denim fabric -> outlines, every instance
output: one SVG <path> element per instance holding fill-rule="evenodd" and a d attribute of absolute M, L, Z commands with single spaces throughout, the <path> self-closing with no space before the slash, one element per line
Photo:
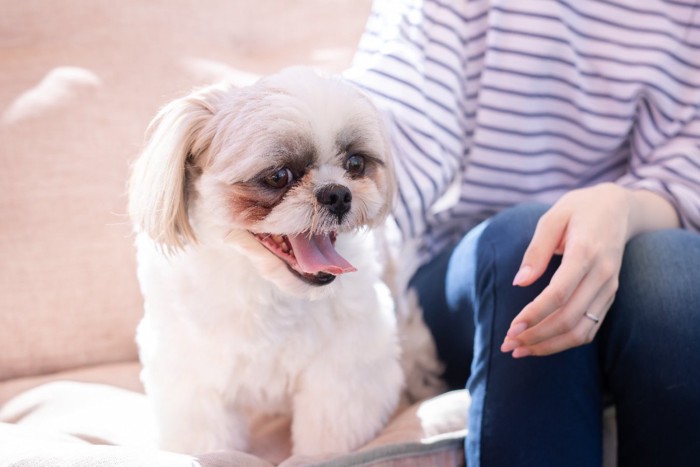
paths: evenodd
<path fill-rule="evenodd" d="M 457 246 L 444 253 L 418 271 L 410 284 L 417 290 L 426 322 L 434 334 L 439 355 L 446 364 L 446 379 L 453 388 L 466 384 L 472 395 L 466 450 L 468 466 L 599 466 L 602 461 L 602 393 L 609 394 L 617 409 L 620 466 L 675 466 L 698 465 L 700 446 L 696 441 L 700 421 L 700 236 L 683 230 L 667 230 L 640 234 L 626 245 L 617 296 L 593 343 L 550 356 L 515 359 L 498 349 L 513 318 L 547 285 L 560 260 L 555 257 L 543 277 L 528 288 L 511 286 L 537 222 L 548 206 L 526 203 L 504 211 L 470 231 Z"/>

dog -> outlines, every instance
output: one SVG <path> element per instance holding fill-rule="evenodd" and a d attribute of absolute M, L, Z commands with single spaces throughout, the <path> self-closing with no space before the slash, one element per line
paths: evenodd
<path fill-rule="evenodd" d="M 383 278 L 372 228 L 382 225 L 390 211 L 395 188 L 392 158 L 380 116 L 368 98 L 340 78 L 321 76 L 308 68 L 288 68 L 241 89 L 223 83 L 202 88 L 163 107 L 150 125 L 145 149 L 134 163 L 129 184 L 129 211 L 137 232 L 138 278 L 144 298 L 145 314 L 136 331 L 144 386 L 155 415 L 160 448 L 192 454 L 225 449 L 246 450 L 249 444 L 248 421 L 251 413 L 290 413 L 293 453 L 310 456 L 353 451 L 374 437 L 395 411 L 405 382 L 393 300 Z"/>

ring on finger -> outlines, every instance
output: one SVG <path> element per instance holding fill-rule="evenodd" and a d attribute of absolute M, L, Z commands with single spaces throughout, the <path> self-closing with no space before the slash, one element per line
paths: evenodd
<path fill-rule="evenodd" d="M 597 324 L 600 322 L 600 318 L 594 315 L 589 312 L 586 312 L 584 315 L 585 317 L 590 319 L 590 320 L 594 321 L 595 324 Z"/>

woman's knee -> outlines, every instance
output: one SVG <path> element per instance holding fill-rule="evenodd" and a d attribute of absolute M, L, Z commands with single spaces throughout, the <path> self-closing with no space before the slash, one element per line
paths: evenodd
<path fill-rule="evenodd" d="M 503 287 L 512 288 L 512 280 L 520 265 L 525 250 L 528 246 L 540 217 L 546 212 L 549 206 L 539 203 L 525 203 L 504 210 L 472 229 L 454 249 L 449 262 L 446 279 L 447 300 L 450 307 L 457 309 L 464 307 L 466 301 L 473 307 L 479 300 L 479 295 L 494 287 Z"/>

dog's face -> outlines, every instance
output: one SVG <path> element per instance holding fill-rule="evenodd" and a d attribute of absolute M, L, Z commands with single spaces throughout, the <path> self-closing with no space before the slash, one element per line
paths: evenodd
<path fill-rule="evenodd" d="M 210 87 L 168 105 L 154 120 L 149 144 L 135 165 L 130 190 L 130 212 L 139 228 L 166 247 L 178 249 L 190 243 L 223 242 L 244 252 L 256 266 L 261 274 L 284 290 L 298 295 L 331 283 L 338 275 L 353 271 L 354 267 L 335 249 L 336 238 L 344 233 L 381 222 L 390 208 L 394 188 L 391 159 L 378 114 L 369 101 L 356 90 L 340 80 L 320 77 L 307 69 L 291 69 L 267 78 L 248 88 Z"/>

